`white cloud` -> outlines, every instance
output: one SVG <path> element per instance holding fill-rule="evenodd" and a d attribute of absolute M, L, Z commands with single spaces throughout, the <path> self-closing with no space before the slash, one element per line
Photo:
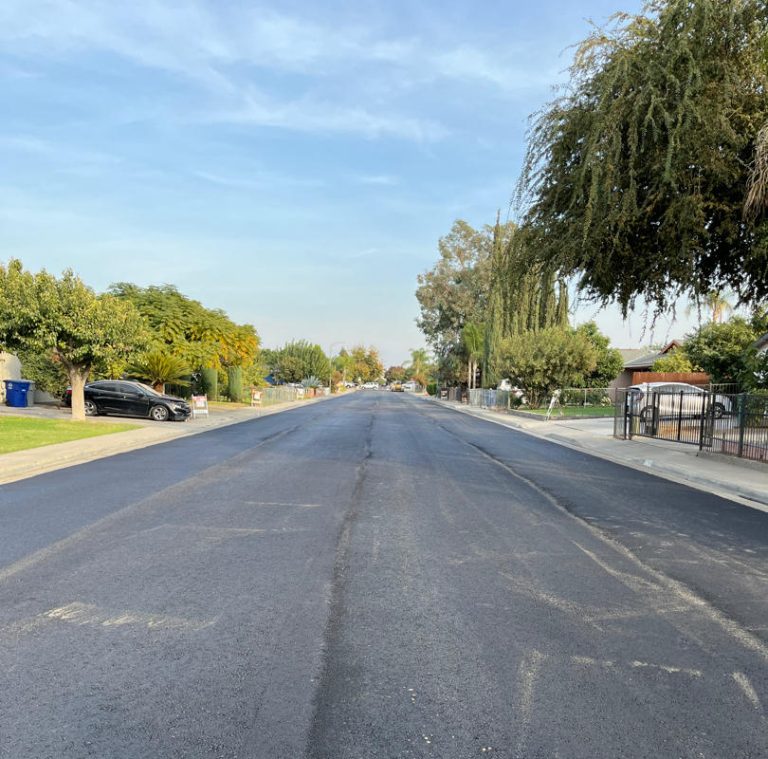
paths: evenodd
<path fill-rule="evenodd" d="M 302 17 L 286 15 L 268 8 L 233 6 L 190 0 L 171 4 L 160 0 L 144 0 L 141 4 L 59 0 L 8 0 L 0 10 L 0 43 L 6 51 L 32 63 L 40 59 L 65 57 L 94 51 L 113 54 L 142 67 L 163 71 L 201 87 L 208 95 L 203 107 L 213 114 L 212 119 L 306 131 L 353 133 L 371 137 L 394 137 L 421 142 L 439 139 L 447 133 L 446 127 L 412 113 L 419 105 L 412 103 L 403 113 L 403 107 L 368 90 L 365 78 L 383 74 L 387 81 L 418 86 L 437 80 L 483 83 L 504 90 L 527 86 L 542 74 L 511 65 L 504 51 L 483 50 L 463 43 L 454 45 L 411 37 L 382 36 L 376 29 L 340 24 L 319 24 Z M 269 96 L 258 91 L 259 70 L 298 74 L 294 94 L 287 97 Z"/>
<path fill-rule="evenodd" d="M 224 175 L 202 170 L 192 171 L 192 175 L 208 183 L 239 190 L 269 191 L 279 187 L 293 187 L 316 188 L 325 186 L 325 182 L 320 179 L 297 177 L 271 172 L 256 172 L 251 175 L 239 176 Z"/>
<path fill-rule="evenodd" d="M 358 177 L 357 181 L 362 184 L 378 186 L 386 186 L 390 187 L 398 185 L 400 182 L 399 178 L 391 175 L 379 174 L 381 175 L 366 175 Z"/>
<path fill-rule="evenodd" d="M 352 105 L 306 96 L 292 100 L 279 100 L 260 92 L 251 87 L 241 103 L 235 107 L 207 113 L 201 118 L 205 120 L 289 129 L 295 131 L 359 134 L 369 138 L 393 137 L 422 142 L 443 138 L 447 133 L 446 128 L 435 122 L 394 113 L 371 110 L 361 105 Z"/>

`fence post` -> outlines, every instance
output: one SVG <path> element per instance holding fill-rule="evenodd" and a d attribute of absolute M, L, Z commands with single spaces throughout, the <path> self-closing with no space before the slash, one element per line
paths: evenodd
<path fill-rule="evenodd" d="M 739 413 L 738 417 L 739 429 L 739 437 L 737 455 L 738 457 L 742 457 L 744 444 L 745 429 L 746 393 L 739 394 Z"/>
<path fill-rule="evenodd" d="M 680 393 L 680 404 L 678 418 L 677 443 L 681 441 L 682 420 L 683 416 L 683 406 L 684 394 L 682 390 Z"/>

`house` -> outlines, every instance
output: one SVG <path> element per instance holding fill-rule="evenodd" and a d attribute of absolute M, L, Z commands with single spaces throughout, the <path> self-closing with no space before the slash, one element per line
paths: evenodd
<path fill-rule="evenodd" d="M 756 350 L 758 355 L 762 355 L 768 353 L 768 333 L 765 333 L 759 338 L 755 341 L 754 346 Z"/>
<path fill-rule="evenodd" d="M 681 342 L 677 340 L 673 340 L 661 350 L 650 352 L 646 349 L 619 349 L 625 361 L 623 368 L 616 380 L 610 386 L 617 388 L 624 388 L 634 384 L 634 375 L 638 372 L 650 372 L 655 361 L 682 346 Z"/>

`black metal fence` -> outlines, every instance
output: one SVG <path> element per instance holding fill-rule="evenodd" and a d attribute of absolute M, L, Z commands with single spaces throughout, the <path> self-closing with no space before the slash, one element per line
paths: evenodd
<path fill-rule="evenodd" d="M 768 463 L 768 395 L 756 394 L 732 394 L 699 390 L 671 390 L 655 389 L 647 392 L 636 390 L 625 390 L 617 392 L 614 420 L 614 437 L 631 440 L 634 436 L 654 438 L 695 445 L 702 449 Z"/>

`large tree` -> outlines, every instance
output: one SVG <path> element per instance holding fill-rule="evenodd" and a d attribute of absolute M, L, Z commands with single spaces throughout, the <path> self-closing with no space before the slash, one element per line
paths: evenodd
<path fill-rule="evenodd" d="M 467 322 L 473 321 L 478 323 L 483 321 L 489 292 L 489 268 L 493 239 L 493 227 L 485 227 L 478 231 L 464 221 L 457 219 L 448 235 L 439 239 L 438 246 L 440 258 L 433 268 L 419 276 L 416 295 L 420 308 L 420 316 L 416 322 L 430 345 L 438 354 L 448 347 L 460 345 L 462 329 Z"/>
<path fill-rule="evenodd" d="M 281 381 L 295 383 L 311 378 L 329 379 L 331 368 L 330 361 L 320 346 L 305 340 L 296 340 L 287 343 L 272 355 L 272 368 L 275 378 Z"/>
<path fill-rule="evenodd" d="M 591 321 L 578 326 L 575 330 L 577 334 L 584 335 L 592 345 L 595 351 L 595 369 L 585 373 L 580 383 L 586 388 L 604 388 L 617 378 L 623 367 L 623 359 L 621 354 L 617 349 L 610 347 L 610 339 L 601 333 L 595 322 Z"/>
<path fill-rule="evenodd" d="M 540 404 L 557 389 L 579 386 L 584 376 L 594 371 L 597 365 L 597 351 L 587 335 L 582 332 L 560 327 L 553 327 L 535 332 L 530 331 L 514 335 L 504 340 L 498 357 L 499 371 L 502 375 L 510 378 L 513 383 L 524 390 L 531 405 L 536 406 Z"/>
<path fill-rule="evenodd" d="M 537 253 L 540 260 L 578 276 L 587 294 L 603 302 L 617 301 L 626 313 L 640 295 L 661 311 L 678 296 L 730 289 L 746 302 L 768 297 L 768 216 L 765 202 L 768 185 L 768 132 L 759 133 L 768 120 L 768 66 L 765 61 L 768 6 L 763 0 L 650 0 L 639 16 L 617 15 L 611 28 L 597 30 L 578 47 L 567 90 L 535 118 L 519 195 L 527 210 L 527 221 L 538 236 Z M 747 214 L 744 205 L 751 187 L 752 197 Z"/>
<path fill-rule="evenodd" d="M 378 350 L 372 346 L 367 348 L 361 345 L 352 347 L 349 357 L 347 368 L 348 375 L 358 382 L 379 381 L 384 375 L 384 367 L 379 357 Z"/>
<path fill-rule="evenodd" d="M 724 323 L 710 322 L 686 337 L 683 348 L 685 354 L 693 364 L 709 374 L 714 383 L 736 383 L 747 388 L 755 385 L 756 350 L 753 345 L 759 335 L 751 322 L 737 315 Z"/>
<path fill-rule="evenodd" d="M 503 339 L 514 335 L 556 326 L 564 327 L 568 326 L 568 289 L 561 276 L 549 265 L 536 261 L 531 247 L 535 239 L 528 228 L 518 228 L 511 225 L 501 226 L 498 217 L 494 233 L 489 278 L 489 293 L 485 319 L 485 337 L 482 366 L 483 383 L 484 387 L 494 387 L 503 376 L 497 373 L 498 357 Z"/>
<path fill-rule="evenodd" d="M 194 369 L 206 368 L 217 369 L 224 367 L 250 367 L 257 361 L 259 349 L 259 336 L 251 324 L 237 325 L 222 310 L 206 308 L 199 302 L 184 295 L 173 285 L 153 286 L 143 288 L 131 283 L 122 282 L 111 285 L 110 293 L 134 304 L 152 327 L 153 348 L 157 351 L 175 356 Z"/>
<path fill-rule="evenodd" d="M 79 420 L 85 419 L 84 386 L 92 370 L 106 367 L 109 363 L 128 359 L 144 347 L 148 338 L 145 322 L 132 304 L 110 295 L 98 295 L 69 269 L 58 278 L 43 270 L 37 274 L 25 271 L 20 260 L 11 259 L 6 267 L 0 264 L 0 347 L 10 350 L 35 351 L 50 356 L 65 369 L 72 391 L 72 419 Z"/>

